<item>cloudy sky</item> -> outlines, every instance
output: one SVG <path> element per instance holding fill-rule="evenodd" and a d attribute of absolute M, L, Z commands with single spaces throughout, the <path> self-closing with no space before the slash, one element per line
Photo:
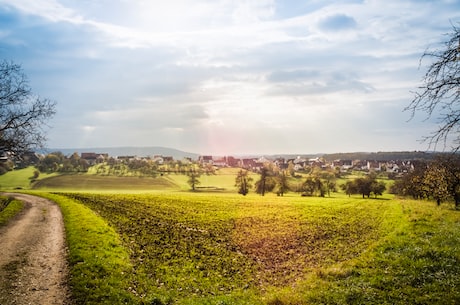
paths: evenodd
<path fill-rule="evenodd" d="M 50 123 L 48 147 L 71 148 L 120 146 L 166 146 L 192 152 L 209 154 L 346 152 L 367 151 L 426 150 L 428 145 L 418 141 L 434 129 L 436 121 L 421 114 L 409 121 L 410 113 L 403 111 L 413 97 L 428 62 L 424 61 L 419 65 L 421 55 L 428 47 L 435 48 L 460 20 L 460 0 L 371 0 L 365 1 L 295 0 L 39 0 L 0 0 L 0 58 L 21 64 L 34 92 L 57 102 L 57 113 Z"/>

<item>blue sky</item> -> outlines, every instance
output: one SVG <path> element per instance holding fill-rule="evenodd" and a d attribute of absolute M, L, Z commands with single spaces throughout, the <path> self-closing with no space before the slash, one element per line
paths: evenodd
<path fill-rule="evenodd" d="M 402 1 L 252 0 L 240 1 L 218 0 L 175 0 L 161 1 L 133 0 L 0 0 L 0 58 L 20 63 L 29 78 L 33 92 L 57 102 L 57 115 L 49 122 L 48 147 L 71 148 L 120 146 L 165 146 L 203 154 L 290 153 L 421 150 L 429 148 L 420 139 L 435 129 L 436 121 L 421 114 L 409 121 L 410 113 L 403 111 L 413 97 L 428 62 L 418 63 L 427 47 L 435 48 L 460 20 L 460 0 Z"/>

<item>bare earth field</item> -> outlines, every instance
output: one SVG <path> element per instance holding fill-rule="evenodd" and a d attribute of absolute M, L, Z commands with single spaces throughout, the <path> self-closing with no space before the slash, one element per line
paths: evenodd
<path fill-rule="evenodd" d="M 70 304 L 69 291 L 66 281 L 68 272 L 67 268 L 63 221 L 61 212 L 56 204 L 48 200 L 30 195 L 5 193 L 5 195 L 14 197 L 24 202 L 25 206 L 24 210 L 6 226 L 0 229 L 0 243 L 1 247 L 0 264 L 0 304 L 16 304 L 20 305 L 27 304 Z"/>

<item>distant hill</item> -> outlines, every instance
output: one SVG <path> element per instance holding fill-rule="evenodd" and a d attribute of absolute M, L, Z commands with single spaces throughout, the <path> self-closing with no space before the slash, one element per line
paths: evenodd
<path fill-rule="evenodd" d="M 113 157 L 120 156 L 133 156 L 144 157 L 156 155 L 168 156 L 172 156 L 176 160 L 180 160 L 184 158 L 188 158 L 197 159 L 199 156 L 199 154 L 187 152 L 175 149 L 163 147 L 100 147 L 94 148 L 49 148 L 42 152 L 45 153 L 49 153 L 59 151 L 66 155 L 70 155 L 76 152 L 80 154 L 83 152 L 106 153 Z"/>
<path fill-rule="evenodd" d="M 280 158 L 279 157 L 286 159 L 293 159 L 297 157 L 308 158 L 323 158 L 327 161 L 340 160 L 371 160 L 380 161 L 403 160 L 430 160 L 443 153 L 435 152 L 411 151 L 391 151 L 389 152 L 357 152 L 335 153 L 327 153 L 305 154 L 289 154 L 267 155 L 264 156 L 270 159 Z"/>
<path fill-rule="evenodd" d="M 340 159 L 359 160 L 373 160 L 382 161 L 399 160 L 432 159 L 442 153 L 415 151 L 397 151 L 393 152 L 357 152 L 339 153 L 325 154 L 321 153 L 313 154 L 299 154 L 255 155 L 234 155 L 234 157 L 241 158 L 257 158 L 264 156 L 273 159 L 281 157 L 286 159 L 295 158 L 299 156 L 306 158 L 311 158 L 322 157 L 328 161 Z M 133 156 L 144 157 L 157 155 L 170 156 L 176 160 L 180 160 L 184 158 L 191 158 L 196 161 L 201 154 L 187 152 L 171 148 L 154 146 L 150 147 L 120 147 L 76 148 L 49 148 L 38 152 L 41 153 L 49 153 L 59 151 L 66 155 L 70 155 L 76 152 L 80 154 L 83 152 L 106 153 L 113 157 L 122 156 Z"/>
<path fill-rule="evenodd" d="M 417 151 L 401 151 L 397 152 L 360 152 L 346 153 L 324 154 L 323 158 L 329 161 L 340 159 L 345 160 L 373 160 L 380 161 L 403 160 L 417 160 L 415 159 L 429 160 L 434 158 L 441 153 Z"/>

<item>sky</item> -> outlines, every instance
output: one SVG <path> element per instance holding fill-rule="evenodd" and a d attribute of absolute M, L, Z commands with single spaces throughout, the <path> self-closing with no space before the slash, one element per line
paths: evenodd
<path fill-rule="evenodd" d="M 414 96 L 430 61 L 420 59 L 426 49 L 439 48 L 440 44 L 460 21 L 460 0 L 371 0 L 367 1 L 295 0 L 57 0 L 0 0 L 0 59 L 19 63 L 28 77 L 33 93 L 56 102 L 56 114 L 49 122 L 47 147 L 56 148 L 114 147 L 119 146 L 163 146 L 201 154 L 227 155 L 232 154 L 284 154 L 428 150 L 428 145 L 420 140 L 436 129 L 436 117 L 427 119 L 425 114 L 419 113 L 412 120 L 410 112 L 404 111 Z"/>

